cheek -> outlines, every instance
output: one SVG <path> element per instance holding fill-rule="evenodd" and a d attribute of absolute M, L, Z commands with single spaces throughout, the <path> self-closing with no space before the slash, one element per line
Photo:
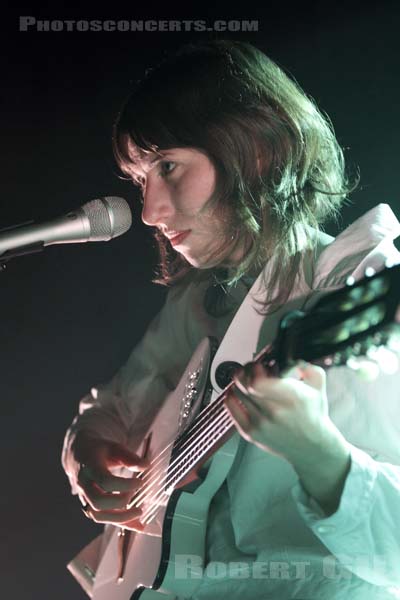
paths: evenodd
<path fill-rule="evenodd" d="M 190 173 L 180 181 L 179 189 L 176 189 L 177 195 L 177 201 L 181 210 L 185 209 L 192 214 L 196 213 L 202 209 L 210 198 L 215 188 L 215 178 L 214 174 L 209 172 L 203 173 L 200 172 L 194 176 Z"/>
<path fill-rule="evenodd" d="M 209 173 L 199 178 L 197 191 L 199 198 L 203 198 L 208 200 L 214 192 L 216 183 L 215 176 Z"/>
<path fill-rule="evenodd" d="M 195 228 L 200 235 L 209 243 L 210 240 L 221 241 L 221 236 L 225 235 L 224 234 L 224 229 L 223 222 L 210 210 L 206 209 L 197 216 L 193 221 Z"/>

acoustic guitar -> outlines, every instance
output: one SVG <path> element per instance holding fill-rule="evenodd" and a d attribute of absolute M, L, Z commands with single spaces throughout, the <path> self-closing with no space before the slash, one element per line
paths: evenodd
<path fill-rule="evenodd" d="M 107 525 L 103 533 L 84 549 L 68 566 L 89 596 L 96 600 L 151 600 L 172 599 L 177 596 L 190 597 L 199 585 L 204 564 L 207 517 L 210 503 L 227 476 L 235 455 L 239 438 L 231 417 L 224 404 L 224 397 L 232 382 L 232 375 L 238 364 L 232 363 L 220 365 L 226 384 L 221 394 L 210 403 L 212 389 L 210 384 L 209 371 L 216 348 L 215 340 L 206 337 L 198 346 L 177 387 L 168 397 L 156 417 L 142 445 L 142 453 L 150 453 L 151 463 L 148 469 L 139 475 L 142 484 L 129 504 L 142 508 L 141 522 L 146 526 L 142 534 Z M 352 365 L 358 357 L 369 355 L 371 350 L 388 345 L 398 352 L 400 339 L 400 265 L 386 268 L 376 273 L 370 268 L 360 282 L 348 281 L 346 287 L 325 295 L 309 312 L 292 311 L 281 320 L 276 340 L 254 358 L 278 375 L 301 359 L 327 368 L 331 366 Z M 188 562 L 188 556 L 198 557 Z"/>

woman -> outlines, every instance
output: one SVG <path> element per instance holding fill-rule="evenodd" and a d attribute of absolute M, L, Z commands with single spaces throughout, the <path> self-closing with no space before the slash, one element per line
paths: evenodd
<path fill-rule="evenodd" d="M 171 286 L 166 303 L 124 366 L 110 382 L 81 401 L 80 413 L 67 433 L 62 461 L 75 493 L 79 493 L 87 515 L 97 522 L 117 524 L 129 530 L 142 530 L 139 508 L 127 504 L 141 481 L 114 476 L 109 469 L 122 464 L 134 471 L 146 470 L 149 461 L 134 454 L 160 405 L 177 383 L 199 341 L 207 335 L 221 341 L 256 278 L 264 290 L 252 312 L 262 316 L 257 330 L 249 328 L 243 362 L 249 362 L 257 351 L 273 340 L 280 318 L 291 306 L 304 307 L 317 290 L 330 290 L 343 286 L 348 276 L 361 277 L 366 266 L 382 267 L 387 257 L 399 262 L 391 240 L 398 234 L 398 222 L 385 204 L 366 214 L 334 240 L 320 231 L 320 224 L 336 214 L 351 188 L 345 176 L 343 156 L 330 125 L 302 90 L 262 53 L 246 43 L 219 41 L 188 46 L 153 69 L 137 84 L 116 122 L 114 140 L 115 155 L 123 172 L 142 188 L 142 220 L 154 229 L 160 252 L 159 283 Z M 400 592 L 400 576 L 396 563 L 400 548 L 392 527 L 400 513 L 400 461 L 397 424 L 388 418 L 395 405 L 396 378 L 380 377 L 375 384 L 363 384 L 346 368 L 330 369 L 327 377 L 322 369 L 302 362 L 284 378 L 275 378 L 256 362 L 238 373 L 226 403 L 242 439 L 231 471 L 211 504 L 207 534 L 207 565 L 231 565 L 219 576 L 208 568 L 193 598 L 307 598 L 391 598 Z M 375 399 L 384 393 L 384 401 L 378 408 Z"/>

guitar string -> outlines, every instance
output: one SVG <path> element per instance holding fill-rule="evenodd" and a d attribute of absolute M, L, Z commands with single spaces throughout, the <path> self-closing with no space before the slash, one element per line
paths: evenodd
<path fill-rule="evenodd" d="M 192 428 L 189 435 L 177 449 L 178 454 L 171 463 L 168 464 L 167 476 L 172 479 L 176 471 L 181 465 L 182 461 L 185 457 L 189 450 L 193 449 L 193 442 L 204 442 L 206 435 L 212 428 L 216 422 L 214 418 L 224 412 L 224 407 L 222 401 L 217 403 L 217 401 L 213 403 L 213 415 L 207 414 L 208 420 L 202 419 L 203 422 L 198 426 Z M 160 464 L 157 464 L 156 479 L 155 478 L 148 480 L 142 479 L 145 485 L 140 490 L 138 494 L 134 496 L 128 506 L 133 506 L 133 503 L 137 505 L 151 488 L 155 484 L 159 482 L 163 474 L 159 469 Z M 224 413 L 228 414 L 226 408 Z M 153 467 L 152 472 L 156 471 Z M 166 481 L 165 477 L 162 483 Z M 168 446 L 171 447 L 173 443 Z"/>
<path fill-rule="evenodd" d="M 155 495 L 149 499 L 149 503 L 146 508 L 140 519 L 144 525 L 149 524 L 156 515 L 160 506 L 164 499 L 168 501 L 170 494 L 166 492 L 164 487 L 159 488 Z M 224 433 L 232 428 L 232 423 L 227 420 L 226 418 L 224 423 L 220 423 L 219 432 L 220 436 L 224 435 Z"/>
<path fill-rule="evenodd" d="M 141 517 L 142 524 L 148 523 L 157 511 L 164 498 L 169 498 L 171 494 L 166 491 L 165 486 L 165 482 L 175 479 L 169 487 L 173 489 L 177 481 L 181 480 L 185 474 L 185 470 L 188 471 L 186 464 L 182 470 L 182 465 L 183 461 L 181 461 L 178 470 L 174 473 L 172 478 L 166 467 L 160 475 L 161 480 L 156 488 L 152 490 L 152 486 L 148 486 L 147 489 L 143 490 L 140 496 L 134 499 L 135 505 L 139 507 L 143 502 L 147 502 L 147 507 Z M 216 434 L 221 438 L 228 429 L 232 428 L 232 423 L 229 419 L 229 415 L 223 415 L 217 424 L 217 428 L 213 423 L 214 429 L 214 438 Z M 202 448 L 197 454 L 192 454 L 191 459 L 192 463 L 189 468 L 189 471 L 201 456 L 201 452 L 205 454 L 207 450 L 213 444 L 209 444 L 208 447 Z"/>
<path fill-rule="evenodd" d="M 160 487 L 152 497 L 142 500 L 150 503 L 147 509 L 141 517 L 142 523 L 147 524 L 154 517 L 165 495 L 168 499 L 170 496 L 164 487 Z M 231 419 L 227 413 L 226 415 L 222 415 L 222 419 L 218 423 L 218 428 L 214 430 L 220 439 L 227 431 L 233 427 Z M 194 456 L 192 459 L 194 463 L 198 461 L 199 456 Z M 213 440 L 209 447 L 205 449 L 207 451 L 213 444 L 214 440 Z M 166 480 L 170 477 L 168 471 Z M 184 477 L 178 477 L 178 481 Z M 185 469 L 184 469 L 182 474 L 184 474 Z M 138 502 L 137 506 L 141 505 Z M 190 468 L 192 468 L 192 464 Z"/>
<path fill-rule="evenodd" d="M 178 456 L 168 465 L 166 470 L 164 466 L 163 472 L 157 472 L 158 477 L 140 489 L 139 493 L 134 497 L 128 506 L 140 506 L 142 502 L 149 499 L 147 496 L 156 483 L 163 486 L 169 479 L 173 481 L 182 468 L 182 464 L 185 459 L 193 449 L 199 448 L 199 442 L 203 442 L 203 446 L 200 446 L 200 454 L 192 456 L 192 462 L 194 457 L 198 458 L 201 457 L 201 452 L 207 451 L 210 446 L 204 445 L 204 441 L 210 442 L 212 437 L 208 435 L 210 431 L 215 435 L 221 424 L 222 419 L 232 425 L 232 420 L 229 413 L 221 402 L 218 407 L 217 415 L 214 415 L 213 420 L 207 422 L 205 428 L 203 425 L 200 429 L 201 433 L 201 437 L 199 437 L 199 428 L 196 434 L 189 437 L 179 450 Z M 150 500 L 154 499 L 160 491 L 160 487 L 155 495 Z"/>
<path fill-rule="evenodd" d="M 184 450 L 186 445 L 190 444 L 193 438 L 199 439 L 199 434 L 201 434 L 204 426 L 208 426 L 210 420 L 214 418 L 215 414 L 223 408 L 223 404 L 222 395 L 213 402 L 205 407 L 199 414 L 189 427 L 187 431 L 183 433 L 181 440 L 178 440 L 178 450 L 180 451 Z M 153 458 L 150 464 L 150 469 L 144 472 L 142 477 L 138 477 L 142 482 L 146 483 L 149 478 L 151 478 L 154 473 L 157 475 L 157 468 L 162 462 L 163 455 L 174 445 L 177 440 L 174 438 L 161 450 L 157 456 Z M 175 459 L 170 465 L 170 467 L 174 465 Z"/>
<path fill-rule="evenodd" d="M 201 419 L 197 419 L 193 422 L 188 431 L 184 433 L 183 437 L 179 439 L 175 449 L 175 453 L 178 453 L 174 460 L 170 464 L 170 468 L 175 466 L 176 461 L 180 459 L 180 454 L 187 450 L 194 438 L 198 441 L 201 440 L 201 436 L 208 428 L 210 423 L 223 408 L 222 402 L 213 402 L 212 410 L 208 410 L 202 417 Z M 162 454 L 164 454 L 166 449 L 170 449 L 177 441 L 175 438 L 159 455 L 160 458 Z M 154 464 L 152 470 L 154 472 L 154 467 L 158 467 L 158 464 Z M 147 481 L 144 477 L 142 481 Z"/>
<path fill-rule="evenodd" d="M 192 423 L 186 432 L 185 431 L 180 439 L 178 438 L 179 445 L 178 448 L 183 448 L 191 439 L 191 437 L 195 432 L 196 438 L 199 431 L 203 425 L 205 420 L 210 419 L 210 418 L 217 407 L 217 402 L 213 402 L 212 410 L 208 410 L 204 409 Z M 177 438 L 175 436 L 159 453 L 159 454 L 152 459 L 150 463 L 150 468 L 143 473 L 142 481 L 146 481 L 153 473 L 155 471 L 157 471 L 158 464 L 165 453 L 177 442 Z"/>
<path fill-rule="evenodd" d="M 167 488 L 173 488 L 190 470 L 193 466 L 209 449 L 215 441 L 215 436 L 220 434 L 223 435 L 225 431 L 221 433 L 221 424 L 224 428 L 227 424 L 232 425 L 228 415 L 222 415 L 218 422 L 213 423 L 213 436 L 208 439 L 208 444 L 203 446 L 195 453 L 191 450 L 191 455 L 189 459 L 189 469 L 187 463 L 183 464 L 184 455 L 172 474 L 168 468 L 163 470 L 165 471 L 161 475 L 167 474 L 159 483 L 163 490 L 165 490 L 165 485 L 171 480 L 171 484 Z M 136 506 L 140 506 L 143 501 L 154 501 L 161 488 L 160 487 L 156 490 L 156 494 L 151 497 L 143 497 L 140 502 L 137 498 Z M 151 486 L 145 490 L 145 494 L 151 491 Z"/>

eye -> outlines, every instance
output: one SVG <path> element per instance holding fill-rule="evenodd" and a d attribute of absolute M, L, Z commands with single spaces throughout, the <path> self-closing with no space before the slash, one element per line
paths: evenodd
<path fill-rule="evenodd" d="M 172 172 L 175 168 L 176 167 L 176 163 L 172 161 L 162 161 L 160 164 L 160 168 L 162 176 L 163 175 L 167 175 Z"/>

